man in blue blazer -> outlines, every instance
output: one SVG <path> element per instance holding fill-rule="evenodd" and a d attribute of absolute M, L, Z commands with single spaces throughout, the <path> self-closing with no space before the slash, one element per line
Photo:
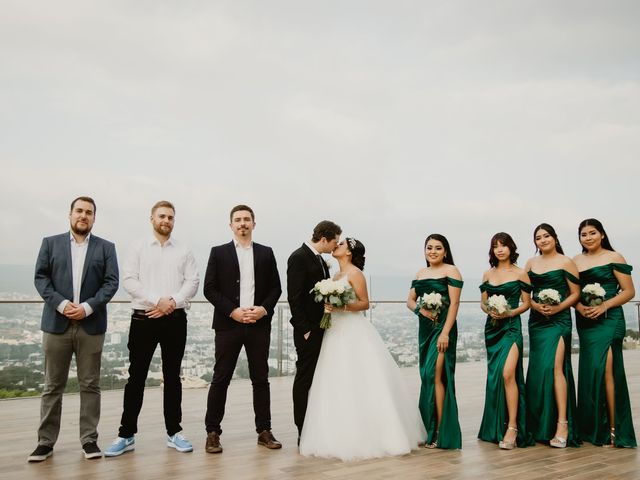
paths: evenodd
<path fill-rule="evenodd" d="M 238 205 L 230 211 L 230 226 L 235 238 L 230 243 L 212 247 L 206 272 L 203 293 L 214 306 L 213 327 L 215 331 L 215 361 L 213 377 L 208 396 L 205 424 L 207 433 L 206 448 L 207 453 L 222 453 L 222 447 L 220 443 L 221 425 L 224 414 L 228 387 L 233 375 L 241 348 L 245 348 L 253 390 L 253 403 L 258 444 L 270 449 L 279 449 L 282 445 L 276 440 L 271 432 L 270 389 L 268 380 L 271 322 L 277 302 L 281 294 L 281 285 L 275 257 L 271 248 L 252 241 L 252 232 L 255 227 L 254 211 L 246 205 Z"/>
<path fill-rule="evenodd" d="M 118 266 L 114 244 L 90 234 L 95 219 L 96 207 L 94 200 L 89 197 L 79 197 L 73 200 L 69 215 L 71 231 L 43 239 L 35 269 L 35 286 L 44 301 L 41 326 L 45 359 L 45 385 L 42 396 L 40 425 L 38 431 L 38 446 L 28 458 L 31 462 L 44 460 L 51 455 L 59 433 L 63 391 L 66 385 L 72 357 L 75 353 L 80 394 L 80 417 L 79 421 L 80 441 L 86 458 L 97 458 L 103 455 L 97 445 L 97 426 L 100 414 L 100 373 L 102 350 L 107 323 L 107 304 L 118 290 Z"/>

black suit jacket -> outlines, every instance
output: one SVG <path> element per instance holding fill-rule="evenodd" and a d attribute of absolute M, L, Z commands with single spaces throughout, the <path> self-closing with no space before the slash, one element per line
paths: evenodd
<path fill-rule="evenodd" d="M 212 247 L 205 275 L 203 292 L 205 296 L 214 306 L 214 312 L 212 328 L 219 330 L 229 330 L 241 325 L 230 317 L 232 311 L 239 307 L 240 295 L 240 271 L 238 259 L 234 242 Z M 281 293 L 281 285 L 275 257 L 271 248 L 257 243 L 253 242 L 254 274 L 255 284 L 254 305 L 266 308 L 267 314 L 249 327 L 270 327 L 274 310 Z"/>
<path fill-rule="evenodd" d="M 59 304 L 64 300 L 73 301 L 73 280 L 70 233 L 66 232 L 62 234 L 44 238 L 36 261 L 34 282 L 37 290 L 45 302 L 42 315 L 41 331 L 58 334 L 65 332 L 69 324 L 69 319 L 56 310 Z M 82 277 L 79 302 L 88 302 L 94 312 L 79 323 L 89 335 L 104 334 L 107 327 L 107 304 L 115 294 L 118 288 L 119 280 L 118 266 L 114 244 L 92 234 L 89 238 Z"/>
<path fill-rule="evenodd" d="M 287 280 L 288 300 L 292 317 L 290 321 L 294 328 L 303 333 L 308 332 L 319 327 L 320 322 L 323 315 L 324 305 L 314 301 L 314 297 L 310 292 L 317 282 L 326 278 L 321 264 L 317 257 L 307 245 L 303 245 L 292 253 L 288 259 Z"/>

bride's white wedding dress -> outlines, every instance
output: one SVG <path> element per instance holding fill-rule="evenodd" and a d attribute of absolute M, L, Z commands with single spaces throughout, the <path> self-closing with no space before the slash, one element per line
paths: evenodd
<path fill-rule="evenodd" d="M 310 392 L 305 419 L 300 441 L 300 454 L 338 458 L 345 461 L 406 454 L 417 448 L 420 442 L 424 442 L 426 434 L 419 412 L 417 401 L 409 393 L 398 367 L 375 328 L 361 312 L 336 312 L 332 313 L 332 327 L 325 331 L 321 349 Z"/>

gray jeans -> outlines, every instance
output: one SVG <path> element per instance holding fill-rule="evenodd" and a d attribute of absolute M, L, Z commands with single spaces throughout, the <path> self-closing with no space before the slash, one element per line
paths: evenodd
<path fill-rule="evenodd" d="M 80 396 L 79 432 L 81 445 L 98 440 L 97 426 L 100 415 L 100 371 L 104 334 L 96 335 L 88 335 L 78 322 L 71 322 L 67 330 L 61 334 L 43 333 L 43 349 L 45 356 L 44 366 L 45 370 L 45 384 L 41 400 L 41 417 L 38 432 L 38 444 L 53 447 L 58 437 L 60 426 L 63 393 L 67 382 L 72 357 L 75 352 Z"/>

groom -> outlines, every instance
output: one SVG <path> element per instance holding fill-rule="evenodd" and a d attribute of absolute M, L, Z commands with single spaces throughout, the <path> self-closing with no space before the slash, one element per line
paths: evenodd
<path fill-rule="evenodd" d="M 287 279 L 288 300 L 292 317 L 290 321 L 294 329 L 294 341 L 297 353 L 296 373 L 293 385 L 294 420 L 298 430 L 298 444 L 302 430 L 307 407 L 308 393 L 311 386 L 320 351 L 324 330 L 319 327 L 324 308 L 322 303 L 316 303 L 313 296 L 310 292 L 318 281 L 329 277 L 328 267 L 322 258 L 321 253 L 330 253 L 336 248 L 342 229 L 333 222 L 325 220 L 316 225 L 310 242 L 306 242 L 291 254 L 288 260 Z"/>

